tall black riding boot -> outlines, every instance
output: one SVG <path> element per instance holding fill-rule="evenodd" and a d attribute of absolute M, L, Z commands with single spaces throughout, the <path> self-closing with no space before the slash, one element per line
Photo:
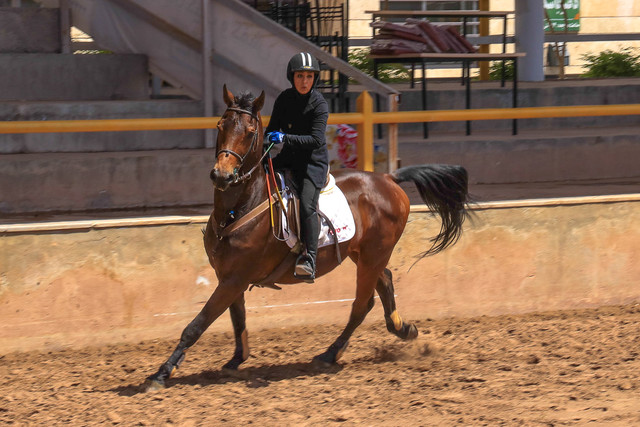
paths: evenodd
<path fill-rule="evenodd" d="M 316 258 L 317 252 L 319 228 L 317 213 L 314 213 L 303 222 L 302 232 L 301 234 L 302 240 L 306 247 L 306 253 L 300 256 L 296 264 L 295 273 L 296 277 L 297 277 L 311 283 L 315 280 L 315 276 Z"/>

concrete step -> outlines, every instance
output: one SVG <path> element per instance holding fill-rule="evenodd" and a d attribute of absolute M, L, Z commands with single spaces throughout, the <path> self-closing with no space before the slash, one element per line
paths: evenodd
<path fill-rule="evenodd" d="M 51 53 L 60 52 L 61 48 L 60 25 L 60 16 L 59 9 L 27 7 L 9 7 L 10 1 L 0 2 L 0 53 Z M 3 74 L 7 70 L 3 67 Z"/>
<path fill-rule="evenodd" d="M 63 152 L 115 152 L 143 150 L 190 149 L 203 147 L 204 136 L 202 130 L 176 130 L 170 131 L 93 132 L 30 134 L 8 134 L 0 135 L 0 154 L 15 154 Z M 146 100 L 142 101 L 93 101 L 71 102 L 0 102 L 0 121 L 43 120 L 73 120 L 190 117 L 202 116 L 202 105 L 200 101 L 182 100 Z"/>
<path fill-rule="evenodd" d="M 425 139 L 419 134 L 401 136 L 399 142 L 399 155 L 402 166 L 425 163 L 461 164 L 469 170 L 471 184 L 507 184 L 604 179 L 626 179 L 640 176 L 637 161 L 640 156 L 640 126 L 623 126 L 582 129 L 566 129 L 525 130 L 514 136 L 505 130 L 481 131 L 468 136 L 461 132 L 454 134 L 441 134 Z"/>
<path fill-rule="evenodd" d="M 158 209 L 203 207 L 206 213 L 210 208 L 214 191 L 208 177 L 216 153 L 210 149 L 187 149 L 182 150 L 127 151 L 115 152 L 12 154 L 0 155 L 0 215 L 11 216 L 38 213 Z M 553 183 L 568 182 L 578 187 L 603 180 L 616 188 L 615 192 L 640 192 L 640 173 L 637 168 L 637 160 L 640 156 L 639 127 L 625 128 L 603 128 L 589 135 L 582 132 L 558 131 L 547 136 L 529 132 L 515 138 L 485 134 L 482 138 L 460 137 L 425 140 L 419 137 L 402 137 L 398 148 L 403 165 L 433 163 L 461 164 L 468 169 L 473 194 L 484 187 L 489 193 L 482 200 L 500 199 L 501 188 L 522 186 L 520 197 L 553 196 Z M 598 195 L 587 190 L 575 195 Z M 406 184 L 410 196 L 415 190 L 411 184 Z M 527 192 L 537 186 L 546 191 Z M 418 198 L 412 196 L 412 203 L 421 203 Z M 564 191 L 563 196 L 572 195 Z"/>
<path fill-rule="evenodd" d="M 517 107 L 569 106 L 576 105 L 602 105 L 603 109 L 612 104 L 634 104 L 639 102 L 640 78 L 552 80 L 541 82 L 519 82 Z M 538 119 L 518 119 L 518 130 L 537 130 L 552 132 L 556 129 L 567 129 L 640 125 L 640 116 L 598 116 L 588 117 Z M 512 108 L 512 82 L 506 82 L 505 88 L 500 86 L 500 82 L 492 81 L 474 81 L 471 85 L 471 108 Z M 465 87 L 457 80 L 427 84 L 427 110 L 440 110 L 465 109 Z M 411 88 L 409 84 L 397 84 L 392 86 L 402 92 L 400 107 L 400 111 L 409 111 L 422 110 L 422 92 L 417 82 L 415 87 Z M 475 121 L 471 123 L 472 133 L 480 131 L 511 130 L 512 120 L 491 120 L 489 121 Z M 465 122 L 442 122 L 429 124 L 430 137 L 440 133 L 463 132 L 466 126 Z M 418 123 L 399 124 L 399 132 L 402 134 L 422 132 L 422 124 Z M 350 105 L 355 105 L 355 99 L 360 95 L 362 87 L 352 86 L 350 90 Z"/>
<path fill-rule="evenodd" d="M 213 188 L 209 179 L 209 172 L 213 165 L 215 155 L 214 150 L 156 150 L 150 151 L 91 153 L 57 153 L 0 155 L 0 214 L 16 215 L 22 213 L 91 211 L 121 209 L 138 209 L 211 204 L 213 195 Z"/>
<path fill-rule="evenodd" d="M 113 100 L 141 100 L 149 98 L 149 80 L 147 59 L 145 55 L 131 54 L 81 54 L 3 53 L 0 57 L 0 67 L 2 74 L 0 81 L 0 101 L 68 101 Z"/>

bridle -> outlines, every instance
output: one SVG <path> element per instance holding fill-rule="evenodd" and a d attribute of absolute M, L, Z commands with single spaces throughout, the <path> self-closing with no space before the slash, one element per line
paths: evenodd
<path fill-rule="evenodd" d="M 237 172 L 243 167 L 245 160 L 250 152 L 254 151 L 259 131 L 259 117 L 251 111 L 234 107 L 228 107 L 226 111 L 233 111 L 242 114 L 250 115 L 256 122 L 256 126 L 250 147 L 243 156 L 232 150 L 226 149 L 220 149 L 216 155 L 216 160 L 222 152 L 230 154 L 238 159 L 240 163 L 234 174 L 234 180 L 230 185 L 235 185 L 243 182 L 251 178 L 251 175 L 262 162 L 267 153 L 265 153 L 257 163 L 246 173 L 239 176 Z"/>

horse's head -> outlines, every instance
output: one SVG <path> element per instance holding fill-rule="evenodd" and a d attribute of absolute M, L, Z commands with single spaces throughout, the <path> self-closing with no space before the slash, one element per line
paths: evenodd
<path fill-rule="evenodd" d="M 216 162 L 210 174 L 210 178 L 217 189 L 224 191 L 232 184 L 240 182 L 248 178 L 248 174 L 240 176 L 240 172 L 246 172 L 243 168 L 247 162 L 249 167 L 256 166 L 262 152 L 261 148 L 262 126 L 260 112 L 264 104 L 265 94 L 263 90 L 260 96 L 254 99 L 250 93 L 244 93 L 236 97 L 223 85 L 223 98 L 227 108 L 217 126 L 218 131 L 217 144 Z"/>

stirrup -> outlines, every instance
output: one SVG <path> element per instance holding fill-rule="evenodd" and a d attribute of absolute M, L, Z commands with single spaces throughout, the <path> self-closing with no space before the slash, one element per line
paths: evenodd
<path fill-rule="evenodd" d="M 304 281 L 308 283 L 314 283 L 315 276 L 315 272 L 313 268 L 312 261 L 308 259 L 300 259 L 296 264 L 294 271 L 294 275 L 295 277 Z"/>

